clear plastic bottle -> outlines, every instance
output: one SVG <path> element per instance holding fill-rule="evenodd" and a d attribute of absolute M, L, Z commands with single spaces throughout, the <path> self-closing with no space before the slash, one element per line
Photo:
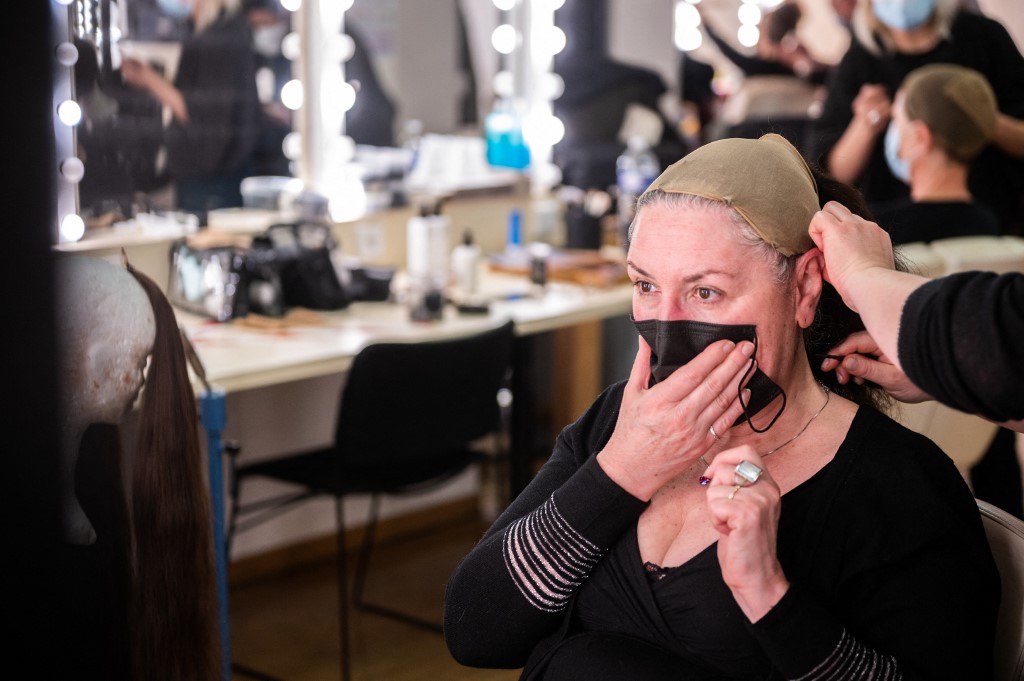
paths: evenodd
<path fill-rule="evenodd" d="M 645 138 L 638 136 L 629 138 L 626 149 L 618 158 L 616 162 L 617 211 L 621 239 L 625 242 L 625 236 L 634 216 L 636 200 L 657 177 L 661 171 L 657 158 L 650 148 Z"/>

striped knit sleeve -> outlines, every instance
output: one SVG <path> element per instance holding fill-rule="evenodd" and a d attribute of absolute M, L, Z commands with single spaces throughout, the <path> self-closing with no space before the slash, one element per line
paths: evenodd
<path fill-rule="evenodd" d="M 844 630 L 838 643 L 829 656 L 807 673 L 790 681 L 843 681 L 853 679 L 872 681 L 899 681 L 903 676 L 895 659 L 890 656 L 883 655 L 861 644 Z"/>
<path fill-rule="evenodd" d="M 565 609 L 571 597 L 585 580 L 603 555 L 603 551 L 573 528 L 559 511 L 552 496 L 541 507 L 510 525 L 504 534 L 503 551 L 506 566 L 513 582 L 530 605 L 541 611 L 555 613 Z"/>

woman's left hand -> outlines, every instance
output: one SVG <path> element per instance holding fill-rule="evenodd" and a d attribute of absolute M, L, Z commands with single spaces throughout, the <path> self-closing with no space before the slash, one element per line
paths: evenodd
<path fill-rule="evenodd" d="M 707 503 L 714 527 L 719 532 L 718 555 L 723 578 L 743 612 L 752 623 L 758 621 L 779 601 L 789 588 L 789 584 L 778 561 L 776 550 L 777 531 L 781 506 L 781 490 L 768 472 L 762 459 L 751 446 L 745 445 L 717 453 L 705 475 L 712 479 L 707 491 Z M 756 482 L 748 483 L 736 474 L 736 466 L 745 461 L 762 471 Z"/>

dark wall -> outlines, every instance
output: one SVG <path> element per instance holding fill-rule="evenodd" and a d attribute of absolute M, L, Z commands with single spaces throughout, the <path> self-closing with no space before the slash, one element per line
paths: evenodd
<path fill-rule="evenodd" d="M 59 600 L 52 594 L 63 575 L 56 549 L 58 545 L 56 470 L 57 433 L 55 409 L 56 386 L 49 243 L 54 199 L 51 174 L 54 154 L 51 106 L 53 42 L 49 34 L 50 3 L 36 0 L 11 7 L 13 15 L 2 21 L 7 58 L 4 63 L 5 118 L 2 186 L 4 249 L 0 280 L 3 296 L 3 367 L 2 444 L 4 472 L 0 473 L 5 566 L 4 596 L 7 629 L 15 633 L 4 645 L 13 658 L 5 661 L 10 669 L 30 669 L 29 677 L 72 678 L 72 665 L 56 654 L 65 636 Z"/>

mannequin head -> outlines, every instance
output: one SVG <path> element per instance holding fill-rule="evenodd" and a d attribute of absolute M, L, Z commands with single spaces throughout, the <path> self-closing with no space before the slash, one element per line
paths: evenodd
<path fill-rule="evenodd" d="M 59 259 L 56 264 L 58 357 L 61 380 L 61 422 L 63 426 L 64 525 L 68 540 L 74 543 L 92 543 L 95 533 L 74 495 L 74 474 L 80 440 L 86 428 L 93 423 L 118 424 L 132 406 L 143 384 L 146 361 L 153 347 L 156 331 L 153 309 L 142 286 L 125 268 L 97 258 L 75 256 Z"/>

